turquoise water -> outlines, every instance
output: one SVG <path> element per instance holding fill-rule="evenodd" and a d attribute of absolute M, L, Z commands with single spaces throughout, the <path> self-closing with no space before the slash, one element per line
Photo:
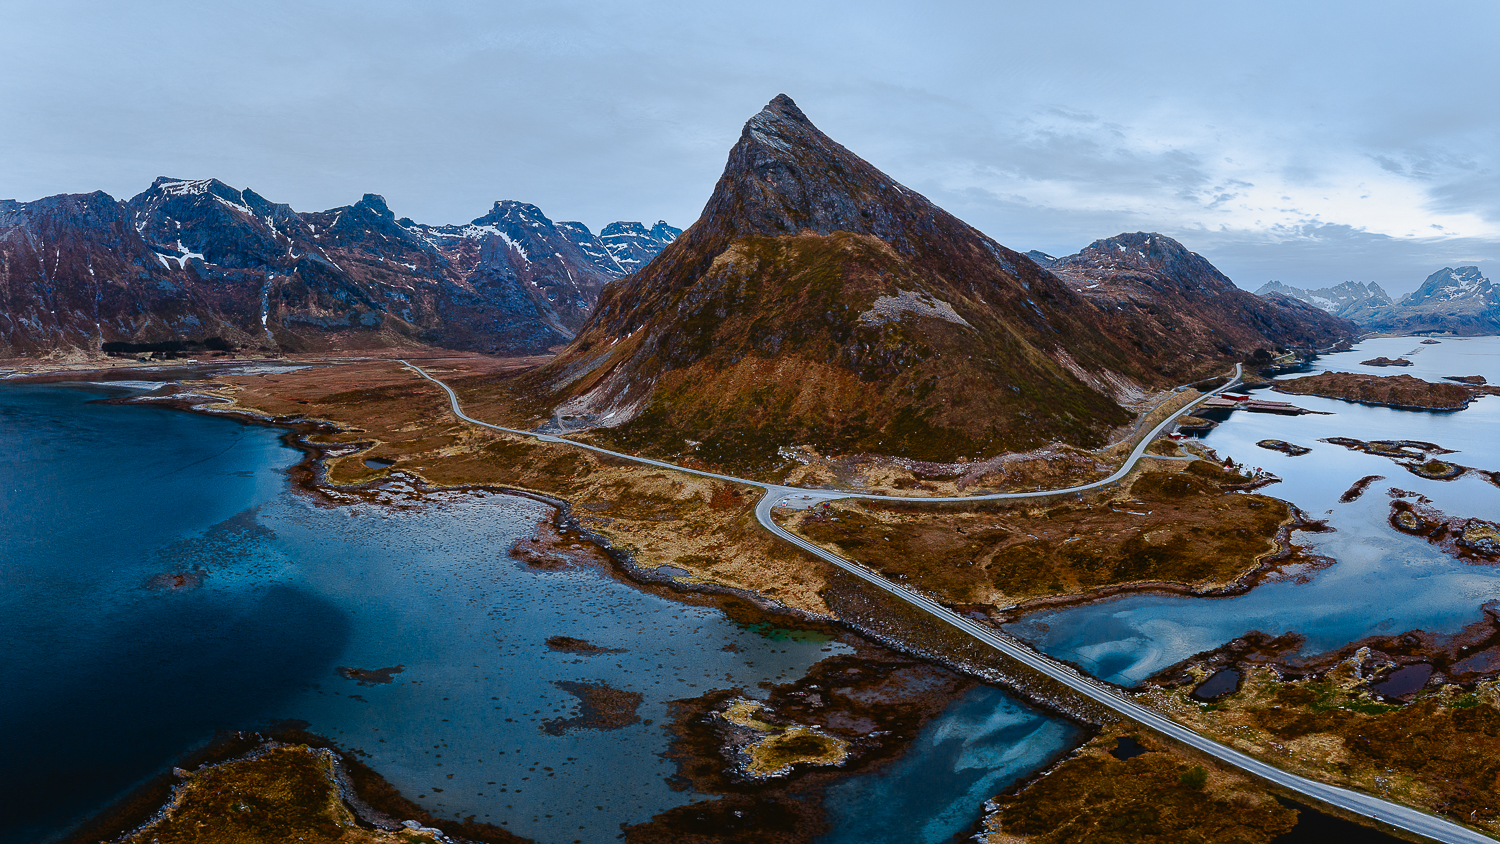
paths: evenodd
<path fill-rule="evenodd" d="M 972 689 L 926 726 L 904 756 L 876 773 L 849 779 L 830 788 L 826 802 L 833 831 L 819 840 L 819 844 L 862 844 L 885 841 L 913 844 L 945 844 L 973 826 L 985 802 L 1079 742 L 1083 731 L 1069 722 L 1046 716 L 998 690 L 983 686 Z"/>
<path fill-rule="evenodd" d="M 1263 492 L 1295 503 L 1315 519 L 1327 519 L 1333 533 L 1295 533 L 1293 541 L 1338 562 L 1319 572 L 1305 572 L 1307 582 L 1269 582 L 1240 597 L 1212 600 L 1140 594 L 1058 611 L 1031 614 L 1006 629 L 1058 658 L 1074 661 L 1104 679 L 1130 685 L 1171 664 L 1255 629 L 1275 635 L 1293 631 L 1308 637 L 1304 653 L 1325 652 L 1366 636 L 1411 630 L 1452 631 L 1481 618 L 1480 605 L 1500 597 L 1500 569 L 1456 561 L 1422 539 L 1399 533 L 1387 524 L 1391 487 L 1419 492 L 1449 515 L 1500 519 L 1500 489 L 1473 474 L 1448 482 L 1422 479 L 1389 460 L 1317 441 L 1334 435 L 1363 439 L 1412 439 L 1433 442 L 1458 452 L 1442 459 L 1481 469 L 1500 471 L 1500 397 L 1482 397 L 1462 412 L 1434 413 L 1365 406 L 1315 397 L 1289 396 L 1267 391 L 1265 396 L 1333 415 L 1284 416 L 1235 413 L 1203 439 L 1222 456 L 1267 469 L 1284 479 Z M 1445 375 L 1481 375 L 1500 383 L 1500 337 L 1443 339 L 1439 345 L 1421 345 L 1417 338 L 1384 338 L 1360 344 L 1354 352 L 1324 356 L 1313 368 L 1385 374 L 1409 373 L 1433 381 Z M 1308 455 L 1293 457 L 1256 447 L 1256 440 L 1281 439 L 1313 449 Z M 1338 499 L 1356 480 L 1367 475 L 1384 475 L 1358 501 L 1345 504 Z M 1361 367 L 1357 362 L 1379 356 L 1406 356 L 1418 365 L 1401 369 Z"/>
<path fill-rule="evenodd" d="M 251 729 L 292 718 L 367 754 L 367 762 L 437 815 L 485 818 L 542 842 L 613 840 L 621 827 L 698 797 L 666 786 L 667 702 L 708 691 L 792 680 L 842 645 L 780 630 L 751 631 L 712 609 L 669 602 L 589 571 L 531 572 L 507 556 L 549 511 L 529 499 L 483 493 L 415 497 L 398 482 L 383 493 L 385 503 L 325 504 L 292 489 L 285 471 L 301 457 L 270 429 L 152 407 L 89 404 L 121 390 L 98 387 L 0 384 L 0 635 L 0 673 L 0 766 L 13 775 L 0 793 L 0 842 L 44 841 L 223 729 Z M 602 683 L 643 694 L 638 723 L 614 731 L 541 729 L 547 721 L 574 715 L 578 701 L 553 683 L 558 680 Z M 548 650 L 547 637 L 572 636 L 624 652 L 587 657 Z M 338 674 L 340 666 L 367 670 L 402 666 L 388 684 L 361 685 Z M 197 588 L 160 588 L 179 573 L 189 585 Z"/>

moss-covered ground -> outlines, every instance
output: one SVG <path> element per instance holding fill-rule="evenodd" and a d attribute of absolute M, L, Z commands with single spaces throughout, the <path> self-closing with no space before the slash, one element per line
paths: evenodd
<path fill-rule="evenodd" d="M 210 766 L 189 774 L 161 818 L 122 840 L 121 844 L 284 844 L 288 842 L 359 844 L 388 844 L 442 841 L 440 836 L 412 829 L 390 832 L 362 826 L 341 798 L 331 751 L 290 744 L 250 758 Z"/>
<path fill-rule="evenodd" d="M 1168 842 L 1263 844 L 1294 828 L 1298 815 L 1263 790 L 1257 781 L 1187 754 L 1125 723 L 1107 728 L 1054 769 L 1015 792 L 995 797 L 977 839 L 988 844 L 1084 844 Z"/>
<path fill-rule="evenodd" d="M 1362 654 L 1356 654 L 1328 671 L 1299 680 L 1287 680 L 1272 666 L 1247 667 L 1239 690 L 1206 704 L 1188 697 L 1192 684 L 1142 692 L 1141 700 L 1201 733 L 1302 776 L 1363 791 L 1441 815 L 1496 835 L 1500 828 L 1500 694 L 1493 679 L 1468 688 L 1449 685 L 1421 690 L 1407 703 L 1382 700 L 1368 692 Z"/>
<path fill-rule="evenodd" d="M 934 592 L 953 604 L 1007 607 L 1035 598 L 1088 593 L 1129 584 L 1178 584 L 1200 590 L 1223 587 L 1254 571 L 1281 546 L 1276 537 L 1291 520 L 1287 504 L 1264 496 L 1226 493 L 1244 480 L 1205 461 L 1167 463 L 1132 476 L 1118 488 L 1084 498 L 1067 498 L 1048 504 L 911 505 L 874 502 L 835 502 L 829 507 L 792 514 L 787 524 L 804 536 L 896 579 Z"/>

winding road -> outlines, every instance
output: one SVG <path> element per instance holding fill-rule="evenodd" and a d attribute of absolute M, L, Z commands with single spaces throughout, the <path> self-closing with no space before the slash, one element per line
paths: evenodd
<path fill-rule="evenodd" d="M 765 491 L 755 510 L 758 521 L 773 534 L 893 595 L 996 650 L 1131 720 L 1240 769 L 1289 790 L 1400 829 L 1450 844 L 1493 843 L 1495 839 L 1437 816 L 1368 795 L 1291 774 L 1199 734 L 1138 703 L 1119 690 L 1054 659 L 1009 636 L 957 614 L 929 596 L 889 580 L 870 569 L 832 553 L 784 529 L 773 520 L 775 507 L 805 508 L 822 501 L 852 498 L 923 502 L 942 502 L 1037 498 L 1085 491 L 1111 484 L 1126 476 L 1158 435 L 1197 404 L 1238 384 L 1243 368 L 1237 363 L 1231 380 L 1170 415 L 1144 435 L 1117 472 L 1101 480 L 1062 489 L 952 497 L 897 496 L 822 489 L 806 489 L 745 479 L 621 453 L 551 435 L 502 427 L 470 417 L 462 411 L 457 395 L 449 386 L 404 359 L 401 363 L 446 391 L 454 414 L 465 422 L 542 442 L 565 444 L 637 463 L 755 487 Z"/>

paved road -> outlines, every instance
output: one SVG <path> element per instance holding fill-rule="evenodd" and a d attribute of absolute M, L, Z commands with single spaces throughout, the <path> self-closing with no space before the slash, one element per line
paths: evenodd
<path fill-rule="evenodd" d="M 446 384 L 405 360 L 398 361 L 447 393 L 453 413 L 464 421 L 494 430 L 551 443 L 561 443 L 634 462 L 734 483 L 758 487 L 790 505 L 793 500 L 809 505 L 815 502 L 850 498 L 932 502 L 975 501 L 1044 497 L 1086 491 L 1111 484 L 1126 476 L 1158 435 L 1198 404 L 1235 386 L 1242 375 L 1242 364 L 1236 364 L 1233 378 L 1224 385 L 1203 395 L 1196 401 L 1168 416 L 1145 435 L 1116 472 L 1098 481 L 1066 488 L 1023 492 L 951 497 L 902 496 L 839 490 L 806 488 L 755 481 L 618 452 L 548 434 L 504 427 L 473 418 L 462 411 L 456 393 Z"/>
<path fill-rule="evenodd" d="M 1293 775 L 1205 737 L 1141 705 L 1115 689 L 1054 660 L 1011 637 L 959 615 L 928 596 L 892 582 L 870 570 L 842 558 L 789 532 L 772 521 L 771 510 L 777 504 L 769 494 L 758 503 L 757 518 L 773 533 L 803 549 L 920 608 L 940 620 L 1045 675 L 1140 724 L 1266 780 L 1321 801 L 1436 840 L 1454 844 L 1495 841 L 1489 837 L 1432 815 L 1364 794 Z"/>
<path fill-rule="evenodd" d="M 1284 771 L 1203 736 L 1138 703 L 1120 691 L 1055 660 L 1009 636 L 957 614 L 929 596 L 893 582 L 867 568 L 832 553 L 780 527 L 771 514 L 776 506 L 803 508 L 819 501 L 848 498 L 914 501 L 965 501 L 1032 498 L 1085 491 L 1115 482 L 1127 474 L 1157 435 L 1199 402 L 1195 402 L 1167 417 L 1144 437 L 1117 472 L 1102 480 L 1063 489 L 949 498 L 880 495 L 846 491 L 807 489 L 754 481 L 617 452 L 553 436 L 497 426 L 465 415 L 453 390 L 418 367 L 401 360 L 414 371 L 447 392 L 453 412 L 463 420 L 487 428 L 553 443 L 562 443 L 648 465 L 765 489 L 756 509 L 757 520 L 775 535 L 895 596 L 991 647 L 1134 721 L 1240 769 L 1298 793 L 1399 828 L 1451 844 L 1490 842 L 1496 840 L 1441 818 L 1365 794 L 1311 780 Z M 1235 386 L 1243 371 L 1237 363 L 1234 377 L 1225 385 L 1201 397 L 1201 401 Z"/>

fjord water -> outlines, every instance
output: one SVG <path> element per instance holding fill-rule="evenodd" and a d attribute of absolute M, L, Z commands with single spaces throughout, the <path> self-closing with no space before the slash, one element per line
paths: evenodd
<path fill-rule="evenodd" d="M 1328 520 L 1332 533 L 1294 533 L 1294 543 L 1338 561 L 1325 569 L 1262 585 L 1239 597 L 1210 600 L 1177 596 L 1134 595 L 1063 610 L 1031 614 L 1006 629 L 1057 658 L 1074 661 L 1104 679 L 1131 685 L 1169 665 L 1253 630 L 1276 635 L 1293 631 L 1307 638 L 1303 654 L 1326 652 L 1367 636 L 1413 630 L 1454 631 L 1481 618 L 1481 604 L 1500 598 L 1500 569 L 1457 561 L 1423 539 L 1399 533 L 1388 524 L 1392 488 L 1420 493 L 1448 516 L 1500 518 L 1500 489 L 1472 473 L 1448 482 L 1417 477 L 1391 459 L 1353 451 L 1319 440 L 1340 435 L 1364 440 L 1409 439 L 1431 442 L 1456 451 L 1440 459 L 1479 469 L 1500 472 L 1500 397 L 1481 397 L 1463 411 L 1440 413 L 1368 406 L 1316 397 L 1283 395 L 1267 390 L 1260 395 L 1331 415 L 1284 416 L 1236 412 L 1202 439 L 1221 456 L 1269 471 L 1284 479 L 1263 492 L 1299 505 L 1311 518 Z M 1435 382 L 1446 376 L 1484 375 L 1491 383 L 1500 382 L 1500 338 L 1441 338 L 1438 345 L 1423 345 L 1417 337 L 1373 339 L 1359 344 L 1354 351 L 1322 356 L 1312 369 L 1388 375 L 1406 373 Z M 1312 449 L 1308 455 L 1293 457 L 1255 446 L 1261 439 L 1279 439 Z M 1340 503 L 1340 496 L 1359 478 L 1382 475 L 1356 502 Z M 1411 368 L 1372 368 L 1358 362 L 1380 356 L 1413 360 Z"/>
<path fill-rule="evenodd" d="M 0 736 L 0 760 L 8 785 L 0 791 L 0 841 L 45 841 L 222 729 L 253 729 L 291 718 L 368 755 L 364 760 L 436 815 L 493 821 L 541 842 L 613 840 L 621 827 L 698 797 L 668 788 L 667 702 L 725 688 L 796 679 L 814 662 L 845 647 L 813 638 L 760 635 L 716 611 L 663 600 L 588 570 L 534 572 L 506 556 L 515 540 L 532 534 L 548 508 L 528 499 L 484 493 L 413 496 L 398 483 L 379 496 L 387 503 L 354 502 L 331 507 L 293 489 L 285 471 L 301 457 L 271 429 L 146 406 L 103 406 L 89 401 L 123 392 L 113 387 L 0 385 L 0 596 Z M 554 684 L 558 680 L 598 683 L 643 694 L 638 723 L 611 731 L 540 728 L 575 713 L 577 700 Z M 544 643 L 551 636 L 571 636 L 623 652 L 589 656 L 552 652 Z M 402 666 L 389 682 L 360 685 L 336 672 L 340 666 L 366 670 Z"/>

